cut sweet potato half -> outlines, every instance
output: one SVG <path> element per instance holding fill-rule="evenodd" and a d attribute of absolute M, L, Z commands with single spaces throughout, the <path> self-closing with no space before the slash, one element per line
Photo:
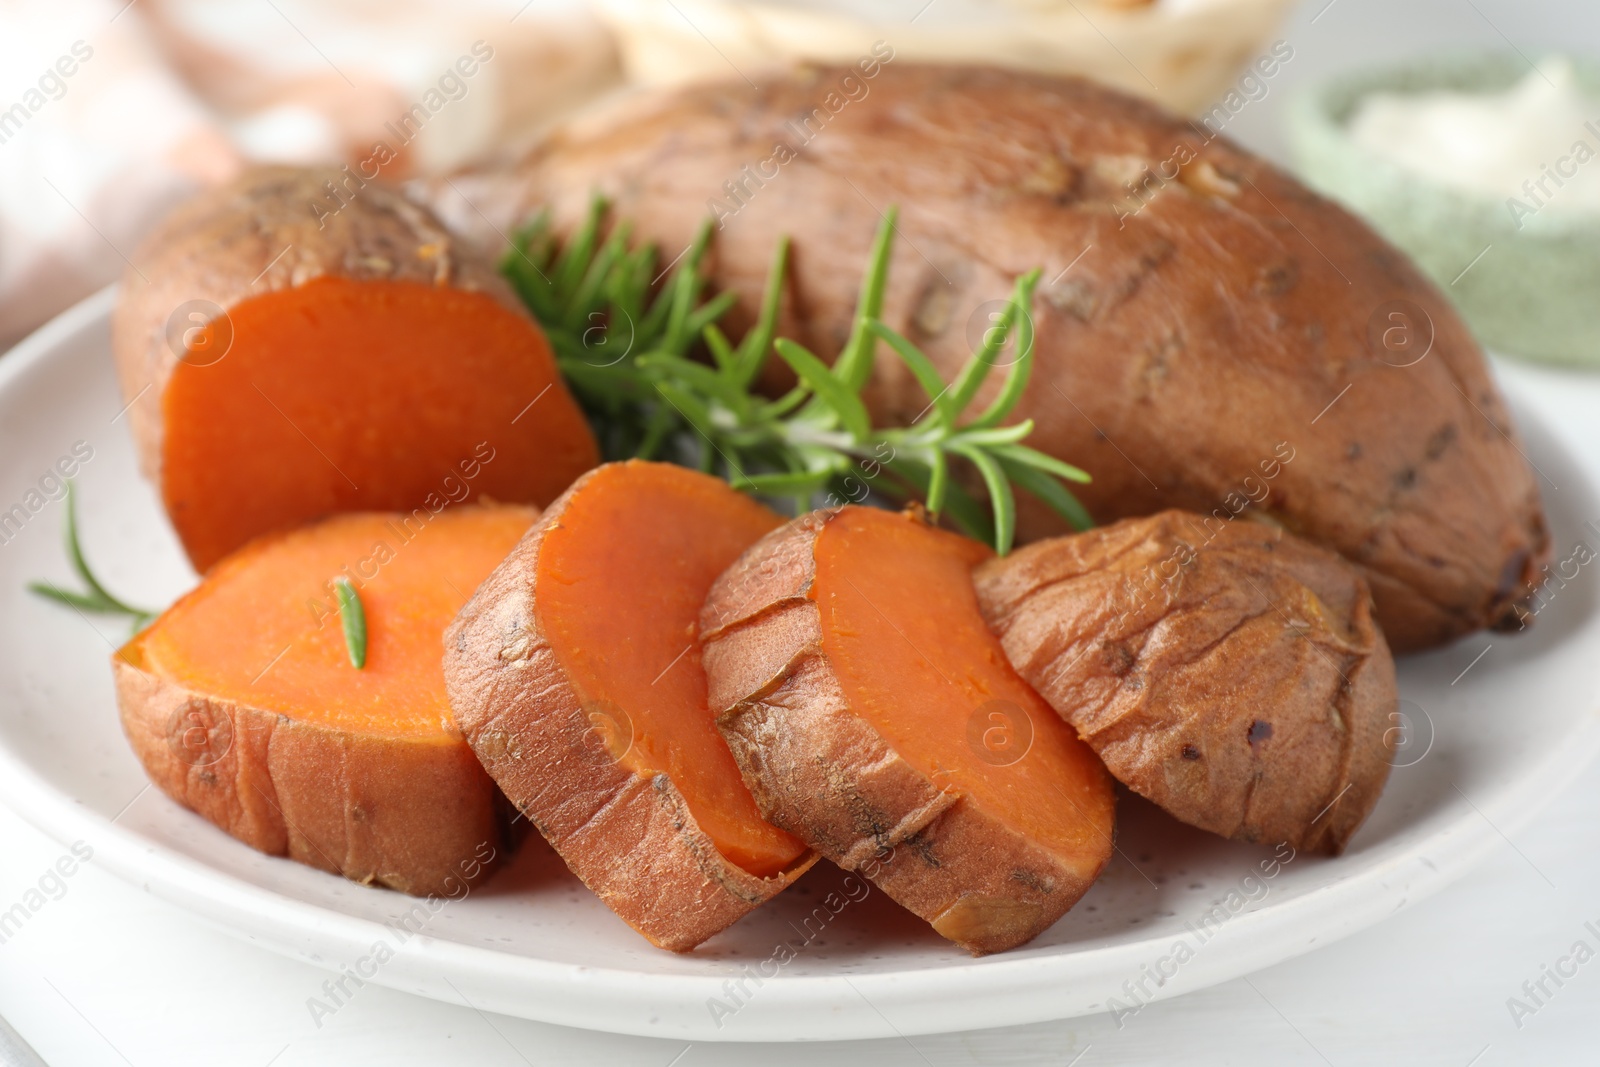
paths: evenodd
<path fill-rule="evenodd" d="M 630 462 L 603 466 L 580 478 L 550 509 L 479 590 L 446 635 L 445 669 L 452 711 L 486 769 L 581 878 L 623 919 L 658 946 L 680 951 L 693 948 L 784 888 L 815 860 L 803 843 L 763 820 L 711 718 L 695 624 L 711 583 L 752 543 L 782 522 L 780 517 L 710 476 L 660 463 Z"/>
<path fill-rule="evenodd" d="M 905 515 L 848 506 L 802 517 L 754 545 L 714 586 L 701 617 L 707 674 L 718 724 L 764 814 L 835 862 L 868 875 L 892 898 L 925 919 L 942 935 L 976 954 L 1022 944 L 1052 924 L 1085 893 L 1111 856 L 1114 809 L 1112 782 L 1098 759 L 1011 668 L 979 612 L 969 571 L 989 556 L 988 548 Z"/>
<path fill-rule="evenodd" d="M 1373 616 L 1372 596 L 1359 571 L 1336 555 L 1269 526 L 1247 522 L 1220 523 L 1191 513 L 1170 511 L 1034 544 L 978 567 L 974 577 L 982 609 L 1018 671 L 1090 743 L 1116 778 L 1187 823 L 1239 840 L 1338 853 L 1370 812 L 1388 775 L 1395 737 L 1397 697 L 1393 659 Z"/>
<path fill-rule="evenodd" d="M 512 548 L 538 515 L 532 508 L 464 506 L 431 514 L 350 514 L 256 541 L 219 563 L 205 580 L 112 657 L 124 730 L 152 781 L 168 795 L 252 847 L 351 878 L 420 895 L 455 895 L 493 866 L 505 850 L 503 799 L 450 719 L 437 651 L 443 632 L 469 593 Z M 331 582 L 342 574 L 358 591 L 367 626 L 365 667 L 353 667 Z"/>
<path fill-rule="evenodd" d="M 593 435 L 561 380 L 545 337 L 486 259 L 454 240 L 430 214 L 377 182 L 333 196 L 340 173 L 268 167 L 197 199 L 166 220 L 136 257 L 144 273 L 127 279 L 114 319 L 114 350 L 143 470 L 159 484 L 162 500 L 193 564 L 201 571 L 255 536 L 344 510 L 409 510 L 441 499 L 546 504 L 598 459 Z"/>

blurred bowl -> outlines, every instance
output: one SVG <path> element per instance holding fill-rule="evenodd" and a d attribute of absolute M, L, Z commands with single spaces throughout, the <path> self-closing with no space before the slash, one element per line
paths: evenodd
<path fill-rule="evenodd" d="M 669 84 L 712 77 L 756 77 L 763 68 L 800 61 L 853 63 L 881 40 L 893 48 L 896 61 L 990 64 L 1044 73 L 1082 75 L 1185 114 L 1195 114 L 1225 93 L 1250 60 L 1262 52 L 1293 0 L 887 0 L 874 4 L 848 0 L 600 0 L 599 6 L 620 43 L 629 77 L 648 84 Z"/>
<path fill-rule="evenodd" d="M 1289 137 L 1302 180 L 1354 210 L 1415 260 L 1450 296 L 1481 341 L 1499 351 L 1540 361 L 1600 366 L 1600 318 L 1593 310 L 1600 283 L 1600 214 L 1542 210 L 1515 224 L 1504 200 L 1444 185 L 1353 142 L 1347 126 L 1363 98 L 1374 92 L 1411 93 L 1442 89 L 1475 92 L 1506 92 L 1528 73 L 1528 64 L 1518 55 L 1441 58 L 1344 76 L 1300 92 L 1289 103 Z M 1572 60 L 1575 81 L 1585 95 L 1600 97 L 1600 64 Z"/>

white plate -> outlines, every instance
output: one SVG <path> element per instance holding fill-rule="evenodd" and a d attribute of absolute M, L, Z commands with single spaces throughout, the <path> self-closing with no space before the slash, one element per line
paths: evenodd
<path fill-rule="evenodd" d="M 1342 858 L 1296 857 L 1265 878 L 1260 867 L 1273 853 L 1189 831 L 1134 797 L 1121 802 L 1119 855 L 1082 903 L 1032 945 L 977 961 L 967 957 L 874 892 L 832 914 L 823 902 L 842 876 L 826 864 L 768 906 L 687 957 L 656 951 L 607 911 L 537 838 L 503 871 L 467 898 L 434 908 L 421 935 L 403 937 L 390 925 L 419 902 L 255 853 L 147 787 L 117 723 L 107 656 L 124 629 L 27 596 L 24 580 L 69 575 L 58 540 L 64 508 L 48 502 L 0 552 L 0 797 L 61 843 L 89 842 L 99 864 L 253 942 L 337 970 L 373 971 L 380 942 L 393 954 L 366 980 L 486 1010 L 593 1029 L 700 1041 L 874 1038 L 998 1026 L 1105 1011 L 1112 996 L 1126 1006 L 1210 985 L 1294 956 L 1376 922 L 1438 889 L 1496 848 L 1585 766 L 1599 748 L 1600 616 L 1592 582 L 1568 584 L 1525 636 L 1483 635 L 1401 664 L 1401 691 L 1418 726 L 1409 747 L 1417 763 L 1396 768 L 1378 809 Z M 0 513 L 10 509 L 80 439 L 95 450 L 79 477 L 87 552 L 109 585 L 133 600 L 163 605 L 193 582 L 149 486 L 137 476 L 108 352 L 109 291 L 76 307 L 0 360 Z M 1576 464 L 1523 412 L 1529 456 L 1560 491 L 1547 493 L 1559 559 L 1566 558 L 1600 502 Z"/>

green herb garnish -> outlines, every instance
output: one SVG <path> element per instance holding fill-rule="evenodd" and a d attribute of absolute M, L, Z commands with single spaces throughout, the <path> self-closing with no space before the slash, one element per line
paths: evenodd
<path fill-rule="evenodd" d="M 109 592 L 93 573 L 83 553 L 78 532 L 74 481 L 69 478 L 66 482 L 64 538 L 69 563 L 86 590 L 81 592 L 63 589 L 47 581 L 28 582 L 27 589 L 36 595 L 72 607 L 80 612 L 103 615 L 120 615 L 130 619 L 135 634 L 156 618 L 156 612 L 131 606 Z"/>
<path fill-rule="evenodd" d="M 1034 356 L 1031 302 L 1039 271 L 1021 276 L 999 320 L 948 387 L 925 354 L 880 320 L 897 213 L 891 208 L 877 234 L 860 293 L 853 330 L 832 368 L 797 342 L 774 336 L 788 249 L 786 239 L 776 247 L 757 321 L 736 344 L 716 325 L 735 300 L 730 292 L 702 302 L 703 262 L 712 234 L 709 220 L 657 290 L 654 247 L 628 249 L 629 227 L 619 223 L 601 240 L 607 205 L 597 198 L 580 228 L 562 247 L 543 216 L 521 232 L 501 266 L 550 337 L 560 368 L 591 420 L 607 459 L 661 458 L 717 473 L 736 488 L 769 498 L 789 498 L 795 510 L 866 497 L 868 483 L 894 501 L 923 497 L 928 509 L 1005 553 L 1013 542 L 1015 523 L 1013 485 L 1037 497 L 1081 530 L 1093 523 L 1063 481 L 1088 482 L 1085 472 L 1021 444 L 1033 429 L 1032 420 L 1002 427 L 1028 385 Z M 903 362 L 929 398 L 925 411 L 909 427 L 876 427 L 861 397 L 881 341 Z M 774 400 L 756 392 L 756 379 L 772 352 L 795 372 L 800 384 Z M 967 414 L 993 365 L 1009 350 L 1010 362 L 997 397 L 979 414 Z M 971 467 L 986 489 L 988 510 L 951 475 L 955 466 Z M 710 362 L 692 359 L 702 345 Z"/>
<path fill-rule="evenodd" d="M 557 242 L 544 215 L 516 235 L 516 249 L 505 256 L 500 267 L 547 334 L 565 379 L 588 415 L 606 459 L 655 456 L 682 424 L 663 403 L 652 380 L 638 364 L 646 353 L 686 357 L 701 338 L 703 329 L 720 318 L 737 300 L 731 292 L 704 303 L 700 298 L 705 283 L 701 267 L 710 239 L 710 222 L 702 226 L 693 244 L 680 256 L 666 284 L 658 289 L 657 257 L 654 247 L 629 248 L 630 226 L 619 223 L 602 242 L 600 238 L 607 204 L 596 197 L 583 224 L 564 246 Z M 759 368 L 761 352 L 753 360 Z"/>
<path fill-rule="evenodd" d="M 343 633 L 350 661 L 356 669 L 364 669 L 367 657 L 368 636 L 366 617 L 363 603 L 358 592 L 348 578 L 342 575 L 333 579 Z"/>

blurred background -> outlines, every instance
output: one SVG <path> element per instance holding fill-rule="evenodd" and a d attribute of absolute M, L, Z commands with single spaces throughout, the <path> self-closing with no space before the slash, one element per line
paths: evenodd
<path fill-rule="evenodd" d="M 1526 263 L 1505 248 L 1533 239 L 1503 199 L 1583 136 L 1600 146 L 1581 121 L 1600 120 L 1600 89 L 1583 57 L 1600 52 L 1600 13 L 1594 4 L 1492 0 L 961 0 L 63 0 L 0 0 L 0 349 L 122 273 L 151 222 L 197 188 L 224 180 L 252 161 L 360 163 L 383 144 L 381 174 L 396 180 L 451 172 L 518 152 L 564 116 L 608 94 L 700 77 L 755 77 L 768 64 L 859 56 L 875 39 L 892 42 L 897 60 L 968 61 L 1088 75 L 1191 115 L 1287 165 L 1300 164 L 1313 184 L 1357 207 L 1424 263 L 1493 346 L 1575 363 L 1600 346 L 1588 312 L 1559 303 L 1600 283 L 1600 232 L 1583 228 L 1595 197 L 1568 193 L 1537 219 L 1541 239 L 1563 245 L 1559 275 L 1528 280 Z M 1394 124 L 1362 143 L 1347 136 L 1367 89 L 1507 92 L 1530 76 L 1551 90 L 1502 123 L 1501 131 L 1538 129 L 1516 144 L 1448 113 L 1429 132 Z M 1439 193 L 1474 157 L 1460 157 L 1463 140 L 1490 156 L 1515 157 L 1504 198 L 1483 172 L 1469 204 Z M 1498 240 L 1501 250 L 1457 285 L 1448 285 L 1463 256 Z M 1519 281 L 1536 288 L 1513 301 L 1512 322 L 1496 290 Z M 1377 70 L 1378 78 L 1351 89 L 1338 75 Z M 1296 112 L 1289 97 L 1324 91 Z M 1426 64 L 1469 57 L 1442 72 Z M 1549 244 L 1528 246 L 1548 262 Z"/>

